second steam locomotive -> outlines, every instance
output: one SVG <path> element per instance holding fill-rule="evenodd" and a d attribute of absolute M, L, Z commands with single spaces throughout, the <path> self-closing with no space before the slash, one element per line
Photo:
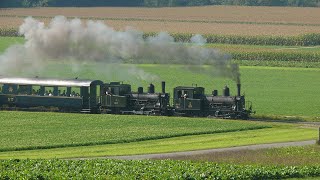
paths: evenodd
<path fill-rule="evenodd" d="M 12 78 L 0 76 L 0 105 L 1 109 L 13 110 L 32 110 L 95 113 L 126 114 L 159 115 L 172 116 L 213 117 L 236 119 L 248 119 L 252 111 L 251 102 L 246 102 L 244 97 L 241 93 L 241 85 L 237 83 L 237 95 L 232 96 L 228 87 L 225 86 L 221 95 L 219 95 L 217 90 L 213 90 L 211 95 L 205 95 L 205 88 L 201 87 L 187 86 L 179 86 L 174 88 L 172 99 L 169 93 L 166 92 L 165 82 L 162 82 L 161 92 L 155 92 L 155 86 L 151 83 L 145 92 L 142 87 L 139 87 L 137 92 L 132 91 L 130 84 L 125 84 L 118 82 L 103 83 L 101 80 L 81 80 L 75 79 L 69 80 L 65 80 L 38 78 Z"/>
<path fill-rule="evenodd" d="M 237 119 L 248 119 L 250 114 L 252 113 L 252 106 L 250 101 L 246 103 L 245 98 L 240 92 L 241 85 L 237 83 L 238 93 L 235 97 L 230 95 L 230 89 L 226 86 L 224 87 L 222 95 L 218 95 L 218 91 L 214 90 L 211 95 L 206 95 L 204 87 L 182 86 L 175 87 L 173 91 L 173 105 L 170 107 L 170 94 L 165 92 L 165 82 L 162 82 L 162 92 L 156 93 L 155 90 L 155 86 L 152 84 L 149 85 L 147 92 L 143 92 L 143 87 L 139 87 L 137 92 L 132 92 L 130 84 L 121 84 L 118 82 L 113 82 L 109 84 L 104 84 L 104 89 L 102 90 L 106 93 L 101 95 L 101 108 L 102 110 L 112 114 L 125 114 L 172 115 L 204 117 L 210 116 L 215 117 Z M 246 109 L 246 105 L 248 105 L 249 109 Z"/>

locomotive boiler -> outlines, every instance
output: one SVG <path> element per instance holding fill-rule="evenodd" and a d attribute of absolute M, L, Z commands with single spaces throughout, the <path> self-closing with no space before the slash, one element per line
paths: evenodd
<path fill-rule="evenodd" d="M 162 93 L 155 93 L 155 86 L 152 84 L 149 85 L 147 92 L 144 92 L 143 87 L 139 87 L 137 92 L 131 92 L 131 85 L 127 84 L 122 84 L 118 82 L 105 83 L 103 87 L 103 92 L 101 96 L 101 108 L 103 112 L 115 114 L 133 114 L 156 115 L 168 115 L 172 114 L 169 102 L 170 98 L 169 94 L 165 92 L 165 82 L 162 82 Z"/>

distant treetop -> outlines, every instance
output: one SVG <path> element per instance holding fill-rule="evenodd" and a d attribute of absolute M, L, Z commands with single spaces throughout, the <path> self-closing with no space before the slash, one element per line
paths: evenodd
<path fill-rule="evenodd" d="M 42 7 L 46 6 L 53 7 L 97 7 L 101 6 L 130 7 L 165 7 L 188 6 L 193 6 L 216 5 L 231 5 L 254 6 L 292 6 L 315 7 L 320 7 L 320 0 L 66 0 L 6 0 L 0 0 L 0 8 L 15 7 Z"/>

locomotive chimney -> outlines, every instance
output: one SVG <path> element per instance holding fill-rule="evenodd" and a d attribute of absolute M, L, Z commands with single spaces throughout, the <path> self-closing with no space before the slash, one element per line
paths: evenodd
<path fill-rule="evenodd" d="M 241 96 L 241 84 L 239 82 L 237 85 L 237 92 L 238 96 Z"/>
<path fill-rule="evenodd" d="M 138 87 L 138 93 L 141 94 L 143 93 L 143 87 Z"/>
<path fill-rule="evenodd" d="M 151 82 L 150 86 L 149 84 L 148 93 L 152 94 L 155 93 L 155 87 Z"/>
<path fill-rule="evenodd" d="M 165 81 L 162 81 L 162 93 L 165 93 L 165 85 L 166 87 Z"/>
<path fill-rule="evenodd" d="M 213 90 L 212 93 L 213 96 L 218 96 L 218 90 Z"/>
<path fill-rule="evenodd" d="M 226 96 L 230 96 L 230 90 L 228 86 L 226 85 L 223 90 L 223 95 Z"/>

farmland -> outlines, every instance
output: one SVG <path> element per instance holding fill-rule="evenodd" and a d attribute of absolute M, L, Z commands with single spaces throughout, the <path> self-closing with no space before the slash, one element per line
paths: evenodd
<path fill-rule="evenodd" d="M 160 8 L 107 8 L 109 7 L 101 8 L 31 8 L 25 9 L 21 8 L 15 9 L 1 9 L 1 15 L 14 16 L 54 16 L 58 14 L 70 17 L 79 17 L 102 18 L 115 18 L 124 19 L 128 18 L 145 19 L 178 20 L 198 20 L 202 21 L 206 20 L 210 21 L 255 22 L 270 23 L 268 24 L 277 23 L 286 23 L 309 24 L 320 24 L 318 18 L 320 14 L 317 8 L 305 8 L 283 7 L 263 7 L 229 6 L 208 6 L 206 7 L 194 7 Z M 300 15 L 304 13 L 304 17 Z M 231 13 L 224 13 L 227 11 Z"/>
<path fill-rule="evenodd" d="M 11 27 L 16 28 L 22 23 L 24 18 L 28 16 L 32 16 L 40 19 L 46 22 L 51 18 L 57 15 L 63 15 L 69 17 L 79 17 L 85 19 L 92 19 L 101 20 L 116 29 L 122 30 L 129 26 L 133 27 L 144 32 L 153 32 L 166 31 L 174 33 L 188 33 L 211 34 L 246 35 L 296 35 L 310 33 L 320 33 L 320 25 L 318 21 L 319 13 L 316 8 L 269 7 L 248 7 L 226 6 L 210 6 L 206 7 L 174 8 L 155 8 L 151 9 L 145 8 L 45 8 L 23 9 L 2 9 L 0 13 L 1 28 L 7 28 Z M 304 17 L 299 15 L 304 13 Z M 231 12 L 227 14 L 223 12 Z M 189 14 L 186 17 L 185 13 Z"/>
<path fill-rule="evenodd" d="M 221 148 L 257 144 L 281 142 L 296 141 L 301 141 L 315 139 L 317 135 L 317 129 L 306 127 L 299 127 L 299 125 L 263 123 L 259 125 L 266 125 L 272 128 L 266 128 L 254 130 L 241 131 L 209 134 L 205 134 L 185 136 L 160 139 L 147 140 L 125 143 L 109 144 L 93 145 L 87 146 L 67 147 L 44 149 L 23 150 L 15 151 L 8 151 L 0 152 L 0 159 L 11 159 L 13 158 L 26 159 L 30 158 L 35 159 L 67 158 L 90 157 L 98 157 L 122 155 L 128 155 L 171 152 L 188 151 L 215 148 Z M 145 134 L 145 138 L 151 136 L 150 134 Z M 214 125 L 215 119 L 210 119 Z M 64 137 L 65 141 L 67 141 L 68 137 Z M 91 142 L 95 142 L 95 139 L 91 139 Z M 190 133 L 193 129 L 189 129 Z M 42 118 L 39 114 L 39 119 Z M 140 117 L 143 119 L 146 117 Z"/>
<path fill-rule="evenodd" d="M 78 179 L 194 179 L 277 179 L 319 176 L 320 167 L 315 165 L 311 166 L 273 166 L 251 165 L 218 164 L 212 163 L 201 163 L 186 161 L 171 161 L 167 160 L 161 161 L 132 161 L 110 160 L 75 161 L 58 160 L 9 160 L 0 162 L 0 178 L 6 178 L 11 177 L 15 179 L 22 179 L 26 178 L 31 179 L 66 179 L 71 177 Z"/>
<path fill-rule="evenodd" d="M 93 115 L 67 114 L 51 113 L 43 115 L 39 113 L 0 112 L 2 118 L 0 130 L 2 132 L 0 138 L 0 151 L 50 148 L 59 147 L 82 146 L 88 145 L 109 144 L 115 144 L 119 143 L 158 139 L 191 135 L 210 134 L 267 128 L 268 126 L 251 123 L 220 121 L 213 121 L 209 119 L 191 119 L 159 117 L 119 116 L 107 115 Z"/>
<path fill-rule="evenodd" d="M 55 15 L 63 15 L 69 18 L 77 17 L 86 20 L 99 20 L 118 30 L 123 30 L 128 26 L 134 27 L 149 36 L 160 31 L 170 32 L 176 40 L 187 42 L 193 34 L 204 34 L 208 41 L 203 48 L 215 48 L 232 55 L 232 61 L 240 65 L 242 92 L 246 96 L 246 100 L 253 102 L 254 117 L 262 121 L 240 121 L 203 118 L 163 117 L 77 114 L 69 114 L 4 111 L 0 112 L 0 179 L 14 178 L 39 179 L 91 178 L 100 179 L 177 179 L 207 178 L 226 179 L 268 179 L 310 177 L 319 176 L 319 146 L 315 145 L 311 146 L 223 153 L 218 153 L 209 155 L 177 158 L 182 160 L 189 159 L 194 161 L 149 160 L 141 161 L 97 160 L 59 160 L 55 158 L 67 158 L 98 157 L 188 151 L 280 142 L 311 140 L 318 137 L 317 123 L 305 124 L 294 124 L 309 121 L 320 121 L 319 83 L 320 65 L 320 24 L 319 20 L 320 12 L 318 8 L 264 7 L 214 6 L 210 7 L 162 8 L 43 8 L 17 9 L 0 9 L 0 34 L 8 36 L 17 36 L 17 30 L 26 16 L 32 16 L 48 24 Z M 139 85 L 145 87 L 152 82 L 156 87 L 156 91 L 160 91 L 160 81 L 165 80 L 167 84 L 166 91 L 172 94 L 172 90 L 175 86 L 184 85 L 189 86 L 195 83 L 206 88 L 206 93 L 210 94 L 213 89 L 218 89 L 220 95 L 224 85 L 229 85 L 232 94 L 236 94 L 236 86 L 234 81 L 221 76 L 213 71 L 210 66 L 192 67 L 176 64 L 117 64 L 107 64 L 102 62 L 61 60 L 45 62 L 42 68 L 19 71 L 12 69 L 6 75 L 17 76 L 92 79 L 99 79 L 105 81 L 121 81 L 132 84 L 134 92 Z M 12 44 L 22 44 L 25 40 L 21 37 L 0 37 L 0 54 Z M 263 122 L 264 119 L 278 119 L 294 123 Z M 133 75 L 128 72 L 137 69 L 144 72 Z M 42 158 L 47 160 L 29 160 Z"/>

